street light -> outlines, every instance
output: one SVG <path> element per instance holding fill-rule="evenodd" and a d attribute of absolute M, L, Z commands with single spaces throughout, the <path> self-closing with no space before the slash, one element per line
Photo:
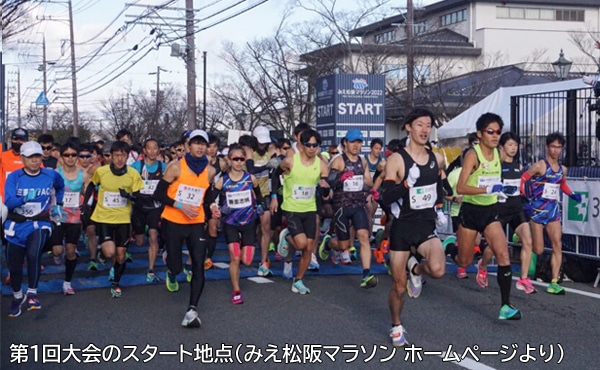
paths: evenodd
<path fill-rule="evenodd" d="M 552 63 L 553 68 L 557 77 L 559 80 L 563 80 L 567 78 L 572 64 L 572 61 L 567 60 L 564 56 L 563 50 L 561 49 L 558 60 Z"/>

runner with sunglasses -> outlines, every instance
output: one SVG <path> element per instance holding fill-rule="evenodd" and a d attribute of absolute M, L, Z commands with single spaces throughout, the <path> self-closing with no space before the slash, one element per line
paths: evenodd
<path fill-rule="evenodd" d="M 484 113 L 476 122 L 477 135 L 481 141 L 465 154 L 462 168 L 457 185 L 457 193 L 463 195 L 459 218 L 460 222 L 457 233 L 457 237 L 459 252 L 456 259 L 459 266 L 465 268 L 471 264 L 473 259 L 475 240 L 479 231 L 485 237 L 493 251 L 498 263 L 497 279 L 501 296 L 501 306 L 498 319 L 507 320 L 520 320 L 521 312 L 510 303 L 510 293 L 512 282 L 512 274 L 507 242 L 499 217 L 499 210 L 497 204 L 499 196 L 506 198 L 506 194 L 513 194 L 516 186 L 503 185 L 501 176 L 502 170 L 500 159 L 500 154 L 497 148 L 504 123 L 501 117 L 493 113 Z"/>
<path fill-rule="evenodd" d="M 306 294 L 311 292 L 309 288 L 305 286 L 303 279 L 311 261 L 311 249 L 314 245 L 317 232 L 317 208 L 316 197 L 318 193 L 323 197 L 329 196 L 329 185 L 326 180 L 329 172 L 326 163 L 318 157 L 321 140 L 319 133 L 312 129 L 303 131 L 299 138 L 302 144 L 297 146 L 298 151 L 291 156 L 285 157 L 273 175 L 273 189 L 278 189 L 280 185 L 280 175 L 283 175 L 283 202 L 281 206 L 287 220 L 287 229 L 293 241 L 294 248 L 303 252 L 299 263 L 298 270 L 293 280 L 291 289 L 293 293 Z M 271 196 L 270 210 L 274 213 L 279 208 L 279 202 L 275 192 Z M 281 257 L 286 257 L 285 252 Z"/>
<path fill-rule="evenodd" d="M 61 262 L 63 251 L 65 251 L 65 277 L 62 288 L 64 295 L 73 295 L 75 292 L 71 285 L 71 281 L 77 264 L 77 257 L 76 250 L 82 229 L 80 208 L 84 187 L 84 171 L 77 167 L 79 148 L 75 143 L 69 141 L 60 148 L 62 159 L 62 165 L 57 168 L 57 171 L 64 181 L 65 187 L 63 199 L 63 218 L 54 220 L 56 224 L 51 235 L 50 242 L 54 256 Z"/>
<path fill-rule="evenodd" d="M 262 205 L 262 194 L 258 185 L 257 179 L 243 168 L 246 161 L 245 152 L 241 146 L 235 144 L 230 147 L 228 155 L 230 169 L 215 181 L 214 187 L 220 194 L 219 198 L 221 205 L 221 216 L 224 222 L 224 230 L 230 258 L 229 271 L 233 290 L 231 304 L 240 304 L 244 303 L 240 288 L 239 278 L 240 272 L 240 262 L 247 266 L 251 265 L 254 256 L 256 237 L 256 222 L 263 212 Z"/>

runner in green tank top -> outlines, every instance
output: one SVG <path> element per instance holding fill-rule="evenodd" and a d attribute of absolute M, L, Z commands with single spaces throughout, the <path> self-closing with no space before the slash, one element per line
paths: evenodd
<path fill-rule="evenodd" d="M 459 215 L 460 224 L 457 233 L 459 252 L 457 256 L 457 262 L 460 267 L 465 268 L 471 264 L 473 259 L 473 247 L 478 232 L 482 233 L 493 250 L 498 262 L 498 269 L 497 280 L 500 288 L 501 298 L 500 319 L 511 320 L 517 320 L 521 318 L 521 314 L 519 310 L 510 304 L 510 292 L 512 281 L 512 274 L 507 242 L 499 218 L 498 210 L 496 206 L 498 196 L 502 196 L 506 193 L 512 193 L 516 190 L 514 186 L 503 186 L 501 179 L 501 164 L 497 148 L 502 130 L 503 122 L 501 117 L 492 113 L 485 113 L 477 120 L 476 127 L 480 143 L 466 153 L 457 185 L 457 192 L 463 195 L 463 201 Z"/>
<path fill-rule="evenodd" d="M 275 172 L 273 178 L 273 189 L 279 189 L 279 175 L 283 174 L 284 181 L 283 188 L 283 198 L 282 209 L 287 220 L 288 230 L 293 239 L 293 244 L 296 249 L 302 251 L 297 273 L 293 281 L 291 290 L 295 293 L 304 294 L 310 293 L 310 289 L 305 286 L 302 280 L 309 266 L 311 259 L 311 249 L 316 233 L 317 222 L 316 205 L 316 196 L 328 197 L 330 190 L 326 180 L 329 172 L 326 163 L 318 158 L 319 149 L 321 142 L 320 134 L 316 131 L 311 129 L 303 132 L 300 136 L 301 145 L 298 146 L 298 153 L 286 157 Z M 280 205 L 276 196 L 271 199 L 270 209 L 271 213 L 275 213 Z"/>

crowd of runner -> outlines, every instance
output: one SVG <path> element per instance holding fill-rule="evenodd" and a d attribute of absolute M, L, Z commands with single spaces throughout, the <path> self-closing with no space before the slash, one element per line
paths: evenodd
<path fill-rule="evenodd" d="M 499 319 L 518 320 L 522 314 L 510 301 L 512 274 L 506 228 L 519 235 L 521 271 L 515 287 L 529 294 L 537 292 L 527 275 L 532 255 L 544 252 L 544 228 L 552 245 L 552 281 L 546 292 L 553 294 L 565 294 L 558 281 L 562 255 L 560 202 L 563 193 L 579 203 L 582 196 L 571 191 L 566 182 L 567 169 L 559 162 L 565 139 L 559 132 L 547 135 L 547 156 L 524 171 L 518 160 L 519 136 L 503 130 L 503 119 L 494 113 L 483 114 L 476 123 L 476 132 L 469 136 L 469 148 L 447 168 L 444 157 L 433 149 L 428 139 L 436 121 L 431 112 L 419 108 L 408 114 L 403 127 L 407 137 L 390 141 L 385 151 L 381 139 L 370 139 L 367 151 L 362 131 L 350 128 L 339 143 L 322 152 L 321 134 L 303 122 L 294 128 L 293 139 L 272 140 L 269 130 L 261 125 L 229 146 L 222 146 L 218 137 L 201 130 L 188 131 L 166 149 L 153 137 L 144 141 L 139 152 L 132 148 L 132 133 L 121 129 L 112 145 L 105 147 L 103 142 L 81 143 L 75 137 L 60 145 L 47 133 L 30 142 L 27 130 L 19 128 L 12 131 L 10 149 L 1 154 L 0 195 L 8 214 L 2 219 L 9 275 L 6 279 L 14 291 L 8 316 L 19 317 L 24 304 L 28 311 L 42 308 L 37 292 L 43 253 L 50 252 L 58 265 L 64 263 L 65 275 L 62 290 L 65 295 L 76 294 L 71 284 L 79 258 L 77 246 L 84 239 L 89 252 L 88 270 L 99 270 L 99 264 L 110 264 L 111 297 L 120 298 L 124 294 L 119 282 L 127 272 L 128 246 L 148 246 L 148 270 L 145 277 L 149 283 L 163 282 L 169 292 L 179 291 L 178 273 L 185 273 L 190 286 L 189 302 L 181 325 L 200 328 L 198 305 L 205 283 L 205 270 L 212 268 L 218 234 L 224 235 L 228 250 L 232 305 L 244 303 L 240 282 L 240 263 L 250 266 L 258 255 L 257 276 L 272 277 L 270 257 L 284 260 L 283 278 L 291 280 L 291 292 L 301 294 L 312 293 L 304 274 L 310 269 L 319 269 L 318 258 L 345 265 L 358 258 L 363 271 L 358 285 L 366 290 L 378 286 L 378 277 L 370 270 L 373 262 L 385 263 L 394 283 L 388 297 L 392 323 L 390 334 L 394 346 L 404 346 L 407 342 L 401 316 L 405 294 L 418 299 L 422 290 L 423 274 L 437 279 L 445 275 L 447 254 L 458 266 L 458 278 L 466 278 L 475 253 L 482 255 L 477 264 L 476 283 L 482 288 L 488 287 L 487 266 L 493 255 L 498 263 L 497 281 L 500 289 Z M 448 228 L 449 219 L 457 241 L 443 245 L 436 231 Z M 378 208 L 382 208 L 384 230 L 373 237 L 373 220 Z M 162 277 L 155 270 L 155 261 L 162 256 L 168 268 Z M 27 267 L 27 291 L 22 290 L 24 262 Z M 291 265 L 294 252 L 300 257 L 296 269 Z M 444 202 L 450 203 L 450 220 L 444 211 Z"/>

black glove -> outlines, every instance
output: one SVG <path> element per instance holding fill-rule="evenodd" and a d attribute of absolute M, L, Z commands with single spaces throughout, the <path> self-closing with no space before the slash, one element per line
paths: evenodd
<path fill-rule="evenodd" d="M 129 193 L 123 189 L 119 189 L 120 196 L 133 202 L 135 202 L 135 197 L 132 195 L 134 194 Z"/>

